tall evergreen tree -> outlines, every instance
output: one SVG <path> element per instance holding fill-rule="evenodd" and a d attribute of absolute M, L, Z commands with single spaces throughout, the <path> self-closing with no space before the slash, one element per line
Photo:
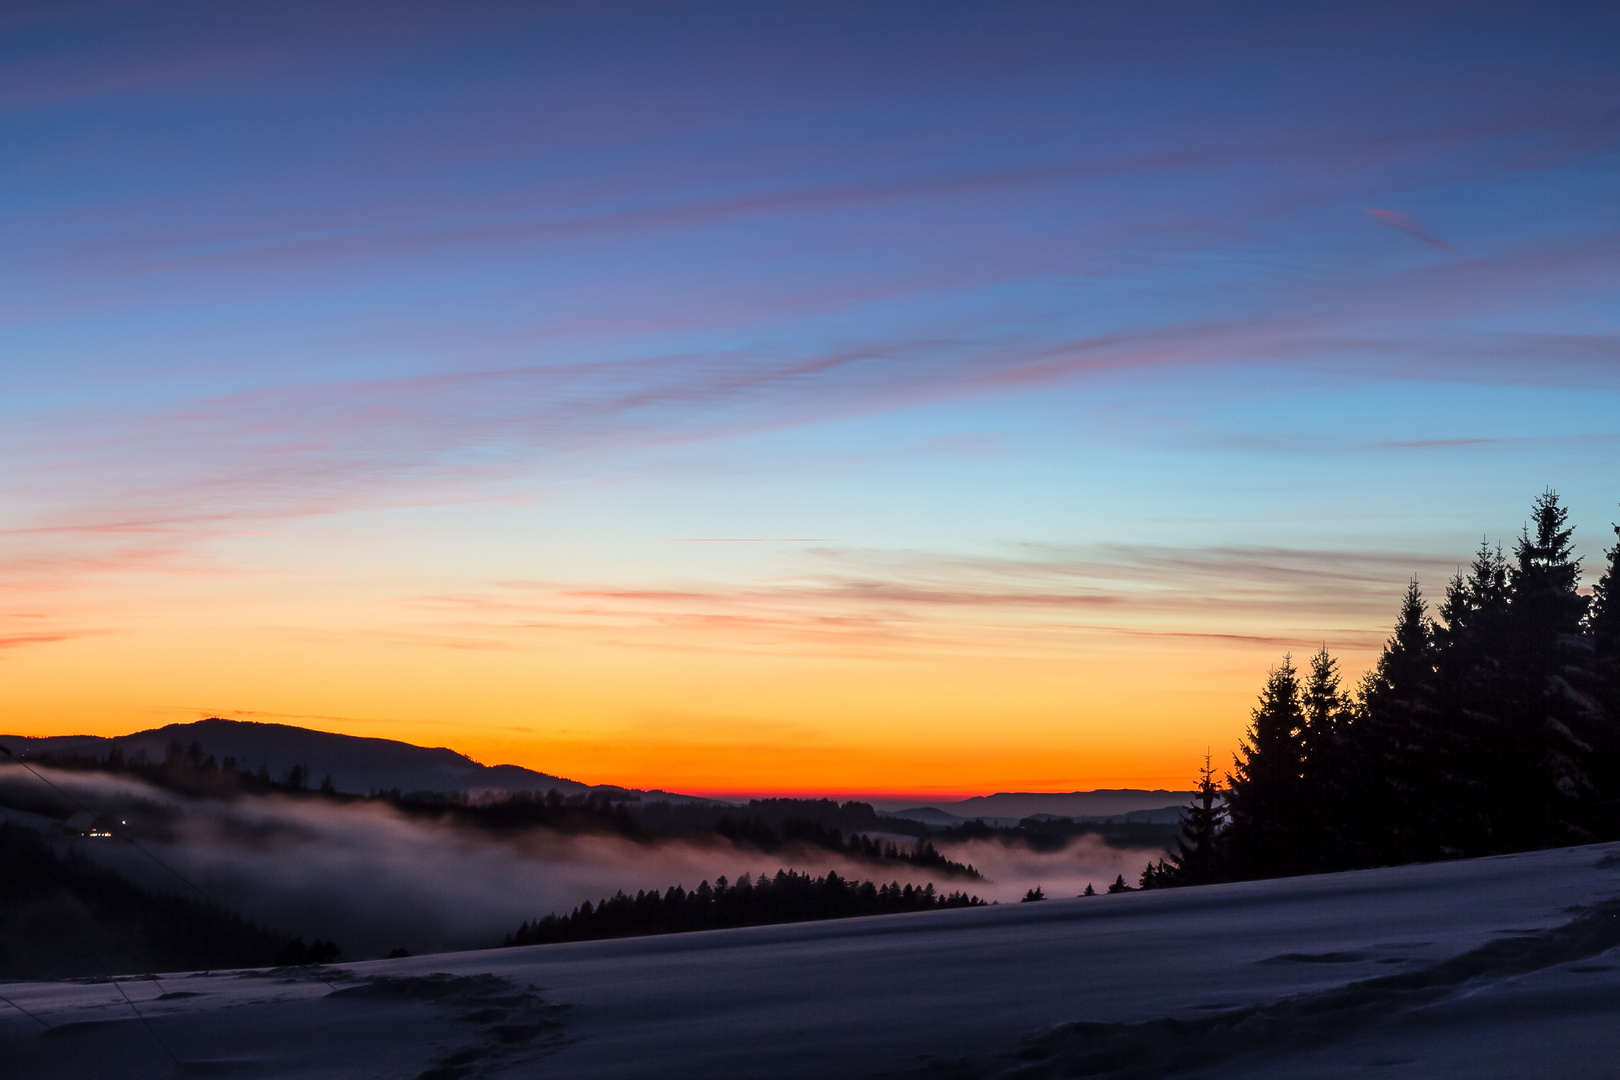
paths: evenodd
<path fill-rule="evenodd" d="M 1516 666 L 1538 677 L 1559 667 L 1588 614 L 1588 600 L 1578 593 L 1582 560 L 1573 556 L 1572 543 L 1573 528 L 1568 524 L 1568 510 L 1560 504 L 1556 492 L 1549 491 L 1537 498 L 1532 509 L 1534 528 L 1527 524 L 1515 549 L 1515 564 L 1510 571 L 1510 596 L 1516 640 L 1513 659 Z"/>
<path fill-rule="evenodd" d="M 1343 690 L 1338 661 L 1329 654 L 1324 644 L 1310 659 L 1310 666 L 1302 691 L 1304 722 L 1302 738 L 1302 754 L 1307 772 L 1327 763 L 1333 752 L 1340 727 L 1348 722 L 1349 699 Z"/>
<path fill-rule="evenodd" d="M 1436 668 L 1444 752 L 1444 793 L 1440 800 L 1443 822 L 1440 828 L 1443 853 L 1469 855 L 1501 850 L 1505 841 L 1499 834 L 1502 818 L 1495 789 L 1512 778 L 1508 775 L 1515 767 L 1506 751 L 1506 656 L 1511 635 L 1509 565 L 1500 547 L 1483 540 L 1467 573 L 1453 577 L 1440 611 L 1441 621 L 1435 630 Z"/>
<path fill-rule="evenodd" d="M 1589 602 L 1579 592 L 1580 560 L 1573 555 L 1568 514 L 1555 492 L 1547 491 L 1534 502 L 1531 520 L 1516 545 L 1509 587 L 1509 646 L 1505 660 L 1508 723 L 1503 748 L 1517 767 L 1511 775 L 1499 775 L 1502 830 L 1511 846 L 1521 848 L 1590 838 L 1599 794 L 1589 772 L 1594 740 L 1603 724 L 1590 638 L 1582 633 Z"/>
<path fill-rule="evenodd" d="M 1310 838 L 1301 827 L 1300 813 L 1302 786 L 1304 713 L 1299 675 L 1287 654 L 1280 666 L 1271 670 L 1253 714 L 1247 738 L 1234 758 L 1234 771 L 1228 777 L 1227 804 L 1230 822 L 1225 841 L 1234 870 L 1241 876 L 1265 876 L 1298 872 Z"/>
<path fill-rule="evenodd" d="M 1418 581 L 1413 577 L 1404 595 L 1393 633 L 1365 683 L 1364 695 L 1371 699 L 1418 701 L 1431 694 L 1434 674 L 1433 629 Z"/>
<path fill-rule="evenodd" d="M 1362 801 L 1356 789 L 1359 780 L 1348 757 L 1348 747 L 1355 716 L 1354 704 L 1343 688 L 1337 660 L 1328 653 L 1325 644 L 1312 656 L 1302 690 L 1303 726 L 1301 743 L 1302 757 L 1302 779 L 1301 822 L 1315 840 L 1309 848 L 1313 870 L 1339 869 L 1351 860 L 1346 848 L 1354 842 L 1353 816 L 1359 813 Z"/>
<path fill-rule="evenodd" d="M 1500 698 L 1498 681 L 1508 625 L 1509 590 L 1507 562 L 1499 546 L 1493 548 L 1483 539 L 1466 576 L 1460 573 L 1452 579 L 1440 611 L 1441 621 L 1435 632 L 1436 665 L 1447 694 L 1456 695 L 1467 689 L 1477 690 L 1478 704 Z"/>
<path fill-rule="evenodd" d="M 1403 862 L 1434 856 L 1432 819 L 1435 811 L 1423 779 L 1435 755 L 1436 720 L 1434 632 L 1418 582 L 1414 578 L 1408 585 L 1392 636 L 1361 687 L 1362 711 L 1350 752 L 1351 765 L 1358 780 L 1360 814 L 1346 824 L 1345 857 L 1357 865 Z"/>
<path fill-rule="evenodd" d="M 1181 836 L 1177 841 L 1177 850 L 1170 855 L 1171 868 L 1167 880 L 1178 885 L 1202 884 L 1222 880 L 1222 875 L 1217 841 L 1225 817 L 1223 788 L 1213 769 L 1210 756 L 1206 754 L 1196 794 L 1184 811 Z"/>

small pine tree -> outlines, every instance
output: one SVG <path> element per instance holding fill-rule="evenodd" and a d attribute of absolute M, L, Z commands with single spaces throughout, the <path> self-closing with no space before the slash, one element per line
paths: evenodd
<path fill-rule="evenodd" d="M 1210 754 L 1206 754 L 1196 794 L 1191 804 L 1185 808 L 1182 821 L 1182 835 L 1177 841 L 1177 850 L 1171 854 L 1165 884 L 1194 885 L 1221 880 L 1220 854 L 1217 850 L 1217 837 L 1225 820 L 1224 793 L 1221 783 L 1215 776 Z"/>
<path fill-rule="evenodd" d="M 1116 894 L 1133 891 L 1131 887 L 1127 885 L 1121 872 L 1116 878 L 1116 881 L 1110 885 L 1107 890 L 1108 894 Z"/>
<path fill-rule="evenodd" d="M 1093 884 L 1088 882 L 1083 893 L 1080 895 L 1088 897 L 1097 895 Z"/>
<path fill-rule="evenodd" d="M 1143 890 L 1147 890 L 1172 887 L 1177 883 L 1175 879 L 1175 868 L 1169 866 L 1162 857 L 1155 862 L 1148 863 L 1140 874 L 1138 887 Z"/>

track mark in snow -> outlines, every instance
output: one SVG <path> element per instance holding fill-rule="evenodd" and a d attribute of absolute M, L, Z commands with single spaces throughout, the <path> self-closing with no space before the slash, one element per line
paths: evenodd
<path fill-rule="evenodd" d="M 78 1038 L 90 1033 L 137 1027 L 140 1021 L 130 1018 L 112 1018 L 114 1019 L 75 1021 L 55 1024 L 40 1034 L 40 1038 L 52 1039 L 59 1038 Z"/>
<path fill-rule="evenodd" d="M 562 1044 L 563 1019 L 569 1007 L 546 1002 L 532 985 L 523 988 L 491 974 L 464 976 L 434 974 L 422 976 L 374 976 L 357 985 L 336 989 L 327 997 L 433 1004 L 456 1022 L 473 1025 L 478 1029 L 469 1044 L 445 1050 L 416 1080 L 468 1080 L 489 1075 L 489 1070 L 536 1057 Z"/>
<path fill-rule="evenodd" d="M 1368 959 L 1365 953 L 1341 952 L 1329 952 L 1317 954 L 1297 953 L 1282 954 L 1259 962 L 1264 963 L 1284 962 L 1305 963 L 1324 963 L 1328 964 L 1358 962 Z"/>
<path fill-rule="evenodd" d="M 999 1077 L 1008 1080 L 1042 1080 L 1059 1077 L 1103 1077 L 1151 1080 L 1229 1061 L 1316 1046 L 1365 1031 L 1411 1009 L 1434 1004 L 1462 989 L 1588 959 L 1620 946 L 1620 896 L 1582 910 L 1567 924 L 1541 931 L 1505 931 L 1511 935 L 1421 969 L 1354 982 L 1335 988 L 1198 1018 L 1163 1017 L 1139 1023 L 1074 1022 L 1025 1039 L 1016 1056 L 1022 1063 L 1005 1070 L 973 1069 L 955 1062 L 947 1073 L 934 1063 L 912 1076 Z M 1280 956 L 1272 960 L 1302 958 L 1319 963 L 1330 954 Z M 1609 970 L 1605 965 L 1585 965 L 1585 971 Z"/>

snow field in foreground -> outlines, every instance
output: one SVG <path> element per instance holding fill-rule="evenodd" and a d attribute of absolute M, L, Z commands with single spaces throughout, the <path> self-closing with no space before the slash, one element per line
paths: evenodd
<path fill-rule="evenodd" d="M 257 1077 L 533 1076 L 658 1078 L 892 1076 L 1184 1075 L 1263 1077 L 1614 1077 L 1620 1052 L 1620 845 L 1600 845 L 1498 858 L 1149 893 L 665 937 L 447 954 L 298 971 L 177 975 L 109 983 L 25 983 L 0 986 L 0 1035 L 9 1077 L 199 1075 Z"/>

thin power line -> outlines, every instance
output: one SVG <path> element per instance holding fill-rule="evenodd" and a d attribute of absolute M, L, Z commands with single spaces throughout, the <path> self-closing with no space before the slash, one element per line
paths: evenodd
<path fill-rule="evenodd" d="M 223 904 L 189 879 L 142 846 L 133 838 L 108 823 L 107 829 L 114 836 L 126 842 L 213 905 L 224 908 Z M 70 804 L 87 813 L 95 814 L 94 810 L 79 801 L 41 774 L 24 760 L 14 756 L 9 749 L 0 746 L 0 752 L 48 786 Z"/>
<path fill-rule="evenodd" d="M 126 842 L 191 889 L 209 903 L 223 911 L 231 911 L 228 907 L 141 845 L 132 837 L 120 831 L 109 823 L 106 828 L 112 835 Z M 87 813 L 94 814 L 94 810 L 79 801 L 45 777 L 24 760 L 16 757 L 7 747 L 0 746 L 0 751 L 15 764 L 21 766 L 72 805 Z M 317 979 L 335 990 L 335 985 L 317 970 L 313 973 Z"/>
<path fill-rule="evenodd" d="M 59 911 L 62 921 L 78 940 L 82 948 L 117 991 L 151 1037 L 178 1068 L 180 1063 L 173 1051 L 157 1032 L 148 1019 L 139 1009 L 116 978 L 112 976 L 99 954 L 83 935 L 67 911 L 63 909 Z M 50 1031 L 53 1026 L 7 998 L 0 998 Z M 0 806 L 0 814 L 10 823 L 10 815 Z"/>
<path fill-rule="evenodd" d="M 37 1023 L 44 1027 L 47 1031 L 52 1030 L 53 1026 L 46 1021 L 10 999 L 0 994 L 0 1002 L 3 1002 Z"/>

